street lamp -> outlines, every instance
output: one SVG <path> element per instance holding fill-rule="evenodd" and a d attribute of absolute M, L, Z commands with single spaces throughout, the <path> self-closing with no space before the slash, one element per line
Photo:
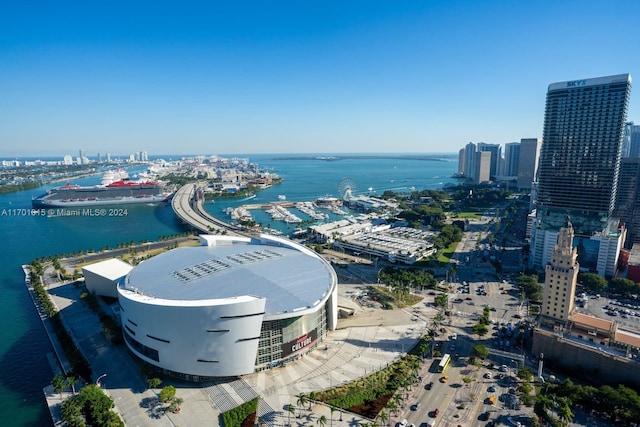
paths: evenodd
<path fill-rule="evenodd" d="M 97 378 L 96 383 L 97 386 L 100 387 L 100 380 L 108 375 L 105 373 L 103 374 Z"/>

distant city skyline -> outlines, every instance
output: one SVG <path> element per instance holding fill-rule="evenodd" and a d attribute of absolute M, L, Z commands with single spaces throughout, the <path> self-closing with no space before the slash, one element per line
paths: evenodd
<path fill-rule="evenodd" d="M 634 1 L 538 2 L 358 2 L 219 4 L 138 2 L 122 4 L 71 3 L 7 4 L 0 20 L 0 157 L 61 156 L 84 150 L 89 158 L 108 152 L 117 157 L 141 150 L 165 155 L 189 153 L 454 153 L 470 141 L 501 145 L 542 136 L 546 93 L 548 83 L 627 73 L 640 77 L 640 58 L 632 53 L 640 38 L 635 26 L 640 6 Z M 632 91 L 627 120 L 640 122 L 640 103 Z"/>

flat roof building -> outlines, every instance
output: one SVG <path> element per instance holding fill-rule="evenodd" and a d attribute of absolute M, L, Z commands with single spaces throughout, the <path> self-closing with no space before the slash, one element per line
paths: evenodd
<path fill-rule="evenodd" d="M 116 258 L 112 258 L 104 261 L 99 262 L 82 267 L 82 272 L 85 279 L 85 285 L 90 292 L 100 296 L 104 296 L 114 298 L 118 298 L 117 288 L 118 284 L 122 284 L 133 267 L 129 264 Z"/>

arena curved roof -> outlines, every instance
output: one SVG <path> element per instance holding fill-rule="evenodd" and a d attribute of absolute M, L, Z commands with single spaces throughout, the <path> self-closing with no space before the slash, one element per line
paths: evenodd
<path fill-rule="evenodd" d="M 134 292 L 144 298 L 147 303 L 153 303 L 149 297 L 161 304 L 187 302 L 187 305 L 206 305 L 206 301 L 247 296 L 266 298 L 265 314 L 288 313 L 309 309 L 325 300 L 337 284 L 336 274 L 327 262 L 311 250 L 283 239 L 273 238 L 252 239 L 243 237 L 203 236 L 206 246 L 177 248 L 144 261 L 131 271 L 123 288 Z"/>

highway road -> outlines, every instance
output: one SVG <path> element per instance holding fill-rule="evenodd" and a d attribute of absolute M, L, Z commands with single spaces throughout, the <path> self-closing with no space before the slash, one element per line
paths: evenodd
<path fill-rule="evenodd" d="M 175 192 L 172 198 L 172 207 L 177 216 L 183 221 L 196 229 L 205 233 L 209 233 L 216 231 L 221 233 L 225 231 L 234 233 L 238 233 L 241 230 L 235 226 L 222 221 L 209 214 L 203 207 L 203 199 L 194 197 L 197 185 L 192 183 L 183 186 Z"/>

